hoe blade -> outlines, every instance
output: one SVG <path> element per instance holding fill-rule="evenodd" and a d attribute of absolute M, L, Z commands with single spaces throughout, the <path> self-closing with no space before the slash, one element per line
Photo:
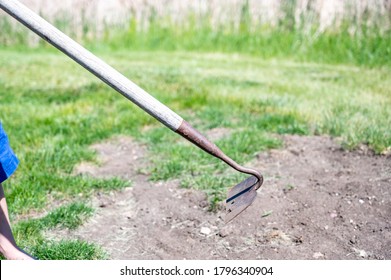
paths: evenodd
<path fill-rule="evenodd" d="M 226 201 L 226 211 L 225 222 L 228 223 L 248 207 L 252 204 L 255 199 L 257 194 L 255 185 L 258 183 L 258 179 L 254 176 L 251 176 L 229 190 L 228 195 Z"/>

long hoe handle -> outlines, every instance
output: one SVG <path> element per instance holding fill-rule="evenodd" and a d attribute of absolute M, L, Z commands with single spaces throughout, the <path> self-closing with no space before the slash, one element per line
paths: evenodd
<path fill-rule="evenodd" d="M 16 0 L 0 0 L 0 6 L 3 10 L 37 34 L 45 40 L 64 53 L 120 93 L 125 97 L 140 107 L 152 116 L 172 130 L 182 136 L 210 154 L 222 160 L 238 171 L 255 176 L 256 180 L 252 180 L 250 188 L 255 190 L 259 188 L 263 182 L 263 178 L 261 174 L 255 170 L 241 166 L 222 152 L 219 148 L 200 133 L 192 127 L 177 114 L 149 94 L 116 70 L 84 48 L 38 15 Z M 243 190 L 239 191 L 235 191 L 228 197 L 227 202 L 233 199 L 234 196 L 239 196 Z M 230 216 L 231 219 L 245 209 L 237 213 L 231 209 L 229 213 L 234 212 Z"/>

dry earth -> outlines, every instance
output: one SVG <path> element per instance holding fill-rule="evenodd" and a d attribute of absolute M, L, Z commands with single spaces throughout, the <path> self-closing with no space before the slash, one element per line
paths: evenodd
<path fill-rule="evenodd" d="M 179 181 L 157 182 L 148 181 L 148 176 L 138 172 L 148 165 L 148 153 L 146 148 L 128 137 L 120 137 L 92 147 L 99 153 L 100 166 L 84 163 L 77 167 L 77 172 L 99 177 L 119 176 L 133 181 L 132 187 L 106 195 L 98 194 L 93 202 L 97 209 L 95 216 L 78 230 L 59 234 L 94 242 L 101 245 L 109 254 L 110 259 L 387 259 L 391 259 L 391 157 L 374 155 L 364 147 L 354 152 L 345 151 L 331 138 L 320 136 L 283 136 L 285 148 L 260 153 L 249 165 L 263 172 L 265 181 L 254 204 L 228 225 L 223 222 L 224 211 L 209 212 L 207 198 L 199 191 L 179 188 Z"/>

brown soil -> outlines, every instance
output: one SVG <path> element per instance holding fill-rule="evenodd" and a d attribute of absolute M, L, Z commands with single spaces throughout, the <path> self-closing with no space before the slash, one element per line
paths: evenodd
<path fill-rule="evenodd" d="M 364 148 L 354 152 L 343 151 L 331 138 L 322 137 L 284 136 L 284 149 L 260 153 L 249 165 L 263 172 L 265 181 L 254 204 L 228 225 L 223 222 L 224 210 L 214 213 L 208 211 L 208 203 L 204 194 L 198 191 L 179 188 L 179 181 L 151 182 L 143 171 L 148 164 L 148 154 L 146 148 L 130 138 L 124 137 L 113 139 L 106 143 L 94 145 L 101 162 L 99 166 L 83 163 L 75 171 L 99 177 L 118 176 L 132 180 L 132 187 L 107 195 L 99 194 L 93 199 L 97 210 L 95 216 L 80 229 L 65 234 L 72 237 L 95 242 L 109 252 L 111 259 L 362 259 L 391 259 L 391 157 L 376 156 Z M 223 136 L 229 132 L 224 131 Z"/>

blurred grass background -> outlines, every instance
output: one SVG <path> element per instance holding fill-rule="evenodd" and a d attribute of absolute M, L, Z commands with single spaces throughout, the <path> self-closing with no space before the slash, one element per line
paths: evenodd
<path fill-rule="evenodd" d="M 305 135 L 324 134 L 336 137 L 344 148 L 353 149 L 365 143 L 377 154 L 389 153 L 391 149 L 391 64 L 390 1 L 345 0 L 341 1 L 244 1 L 176 1 L 82 1 L 64 0 L 61 5 L 44 0 L 40 1 L 23 1 L 47 18 L 59 28 L 86 46 L 132 80 L 187 119 L 203 132 L 216 128 L 227 128 L 230 134 L 216 142 L 222 149 L 240 163 L 250 162 L 260 151 L 283 146 L 278 134 L 294 134 Z M 87 147 L 116 135 L 129 135 L 148 146 L 152 164 L 146 170 L 154 181 L 180 178 L 182 187 L 196 188 L 207 192 L 213 210 L 224 197 L 227 187 L 244 178 L 215 159 L 191 146 L 85 71 L 9 17 L 0 13 L 0 119 L 8 133 L 13 147 L 21 162 L 16 174 L 4 184 L 12 219 L 17 221 L 14 227 L 18 243 L 41 259 L 99 259 L 108 257 L 98 245 L 79 240 L 53 240 L 45 234 L 56 229 L 74 230 L 93 214 L 89 199 L 98 191 L 117 191 L 132 184 L 119 178 L 96 179 L 72 174 L 74 166 L 81 161 L 96 161 L 96 155 Z"/>
<path fill-rule="evenodd" d="M 163 1 L 149 0 L 120 0 L 108 1 L 64 0 L 60 6 L 47 0 L 25 0 L 23 1 L 72 37 L 94 49 L 104 48 L 111 51 L 120 49 L 143 50 L 176 50 L 235 52 L 252 54 L 265 58 L 292 58 L 302 61 L 311 61 L 331 63 L 345 63 L 370 66 L 391 65 L 391 0 L 278 0 L 273 1 L 263 0 L 228 0 L 223 2 L 216 0 L 197 0 L 192 1 L 168 0 Z M 23 27 L 11 20 L 6 16 L 0 14 L 0 46 L 38 46 L 45 45 Z"/>

